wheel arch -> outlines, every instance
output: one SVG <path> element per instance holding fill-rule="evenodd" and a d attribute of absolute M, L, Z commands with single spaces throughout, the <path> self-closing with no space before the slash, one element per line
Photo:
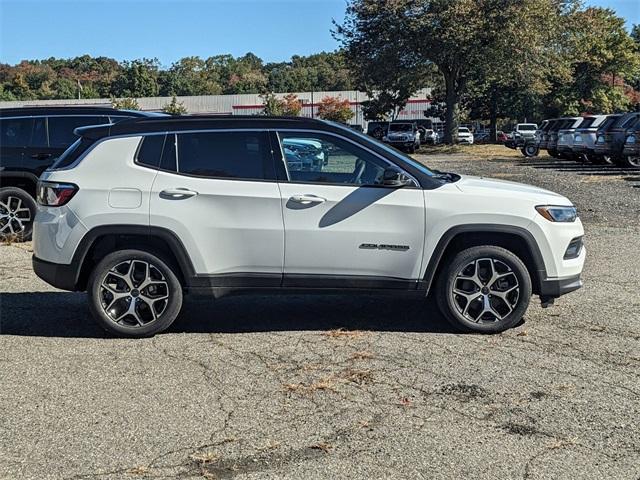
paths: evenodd
<path fill-rule="evenodd" d="M 0 172 L 0 188 L 12 187 L 21 189 L 28 193 L 32 198 L 36 199 L 36 193 L 38 177 L 30 173 L 14 172 Z"/>
<path fill-rule="evenodd" d="M 546 277 L 546 270 L 541 252 L 535 239 L 531 233 L 524 228 L 506 225 L 482 224 L 462 225 L 451 228 L 441 237 L 432 254 L 427 266 L 422 282 L 427 295 L 431 290 L 434 282 L 449 259 L 458 252 L 467 248 L 483 245 L 491 245 L 503 247 L 518 256 L 524 263 L 531 277 L 533 293 L 539 294 L 542 283 Z"/>
<path fill-rule="evenodd" d="M 92 268 L 105 256 L 114 251 L 125 249 L 138 249 L 157 255 L 165 261 L 173 268 L 182 285 L 186 286 L 190 279 L 195 275 L 193 265 L 182 242 L 172 231 L 163 228 L 129 225 L 110 225 L 93 228 L 83 237 L 74 254 L 72 264 L 75 275 L 73 282 L 74 290 L 85 291 Z"/>

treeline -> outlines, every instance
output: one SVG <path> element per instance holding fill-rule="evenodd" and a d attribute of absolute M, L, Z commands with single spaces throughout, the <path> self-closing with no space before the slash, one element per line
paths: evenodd
<path fill-rule="evenodd" d="M 252 53 L 237 58 L 230 55 L 217 55 L 205 59 L 198 57 L 186 57 L 163 69 L 157 59 L 142 59 L 121 62 L 107 57 L 92 57 L 88 55 L 67 59 L 26 60 L 16 65 L 0 64 L 0 101 L 19 100 L 125 97 L 175 96 L 260 93 L 273 92 L 350 90 L 353 86 L 350 73 L 340 52 L 323 53 L 306 56 L 293 56 L 289 62 L 267 63 Z"/>

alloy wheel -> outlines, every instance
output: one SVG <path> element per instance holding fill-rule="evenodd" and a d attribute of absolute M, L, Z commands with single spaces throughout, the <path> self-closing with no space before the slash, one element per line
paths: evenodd
<path fill-rule="evenodd" d="M 128 260 L 118 264 L 109 270 L 103 278 L 100 284 L 100 299 L 101 307 L 109 318 L 117 324 L 127 327 L 141 327 L 157 320 L 163 315 L 169 303 L 169 285 L 161 271 L 151 263 L 143 260 Z"/>
<path fill-rule="evenodd" d="M 640 168 L 640 156 L 628 156 L 627 159 L 628 164 L 633 167 L 638 168 Z"/>
<path fill-rule="evenodd" d="M 492 323 L 504 320 L 517 306 L 520 294 L 520 285 L 517 277 L 511 268 L 503 261 L 493 258 L 481 258 L 473 261 L 464 266 L 456 275 L 450 291 L 451 299 L 457 310 L 465 319 L 475 323 Z"/>
<path fill-rule="evenodd" d="M 21 198 L 13 196 L 7 196 L 5 200 L 0 202 L 0 235 L 4 236 L 9 235 L 21 235 L 25 230 L 27 225 L 31 220 L 31 213 L 30 209 L 24 206 Z"/>

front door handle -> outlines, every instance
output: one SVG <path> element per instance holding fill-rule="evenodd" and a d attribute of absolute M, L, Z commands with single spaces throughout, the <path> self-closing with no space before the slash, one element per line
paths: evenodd
<path fill-rule="evenodd" d="M 299 203 L 305 205 L 325 203 L 326 199 L 321 197 L 310 194 L 305 194 L 303 195 L 296 195 L 292 196 L 289 200 L 293 202 Z"/>
<path fill-rule="evenodd" d="M 173 189 L 166 189 L 160 192 L 160 197 L 166 199 L 174 200 L 178 200 L 190 198 L 198 195 L 198 192 L 184 188 L 175 188 Z"/>
<path fill-rule="evenodd" d="M 52 155 L 51 153 L 36 153 L 31 155 L 31 158 L 41 160 L 47 159 L 53 156 Z"/>

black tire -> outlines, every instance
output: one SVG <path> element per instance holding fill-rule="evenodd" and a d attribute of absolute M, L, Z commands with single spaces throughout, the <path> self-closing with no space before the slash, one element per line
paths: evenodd
<path fill-rule="evenodd" d="M 532 158 L 538 156 L 539 152 L 539 148 L 535 145 L 525 145 L 521 150 L 521 152 L 524 156 L 528 158 Z"/>
<path fill-rule="evenodd" d="M 182 287 L 173 269 L 163 260 L 157 256 L 141 250 L 120 250 L 107 255 L 96 265 L 90 275 L 87 288 L 89 307 L 94 318 L 104 329 L 119 336 L 136 338 L 151 336 L 168 328 L 177 317 L 181 309 L 183 298 Z M 152 279 L 153 283 L 147 287 L 128 289 L 126 280 L 118 275 L 129 276 L 134 287 L 141 286 L 146 278 Z M 132 300 L 137 302 L 133 315 L 127 313 Z M 116 292 L 124 297 L 116 300 L 112 292 Z M 112 316 L 105 309 L 111 306 Z M 161 297 L 167 295 L 166 303 Z M 110 288 L 103 287 L 103 282 Z M 153 300 L 151 305 L 146 300 Z M 140 280 L 142 273 L 145 279 Z M 133 271 L 129 270 L 133 263 Z M 128 268 L 126 275 L 122 273 Z M 114 316 L 119 317 L 117 322 Z M 153 286 L 153 292 L 149 290 Z"/>
<path fill-rule="evenodd" d="M 515 254 L 501 247 L 487 245 L 469 248 L 458 253 L 449 261 L 437 279 L 436 295 L 438 306 L 443 315 L 456 329 L 468 332 L 485 333 L 497 333 L 508 329 L 519 323 L 527 310 L 532 292 L 531 278 L 525 265 Z M 499 273 L 503 276 L 484 286 L 484 290 L 480 290 L 476 283 L 462 274 L 468 274 L 471 268 L 478 272 L 478 278 L 482 283 L 488 271 L 489 260 L 494 272 Z M 454 285 L 458 291 L 468 292 L 469 284 L 474 291 L 469 293 L 471 300 L 453 292 Z M 479 306 L 483 309 L 474 322 L 473 317 Z M 486 311 L 487 301 L 490 311 Z M 504 301 L 499 295 L 506 296 Z"/>
<path fill-rule="evenodd" d="M 640 169 L 640 156 L 633 156 L 629 155 L 624 157 L 624 166 L 630 168 Z"/>
<path fill-rule="evenodd" d="M 37 208 L 35 200 L 24 190 L 14 187 L 0 188 L 0 222 L 0 238 L 7 239 L 14 241 L 27 241 L 32 238 L 33 224 Z"/>

